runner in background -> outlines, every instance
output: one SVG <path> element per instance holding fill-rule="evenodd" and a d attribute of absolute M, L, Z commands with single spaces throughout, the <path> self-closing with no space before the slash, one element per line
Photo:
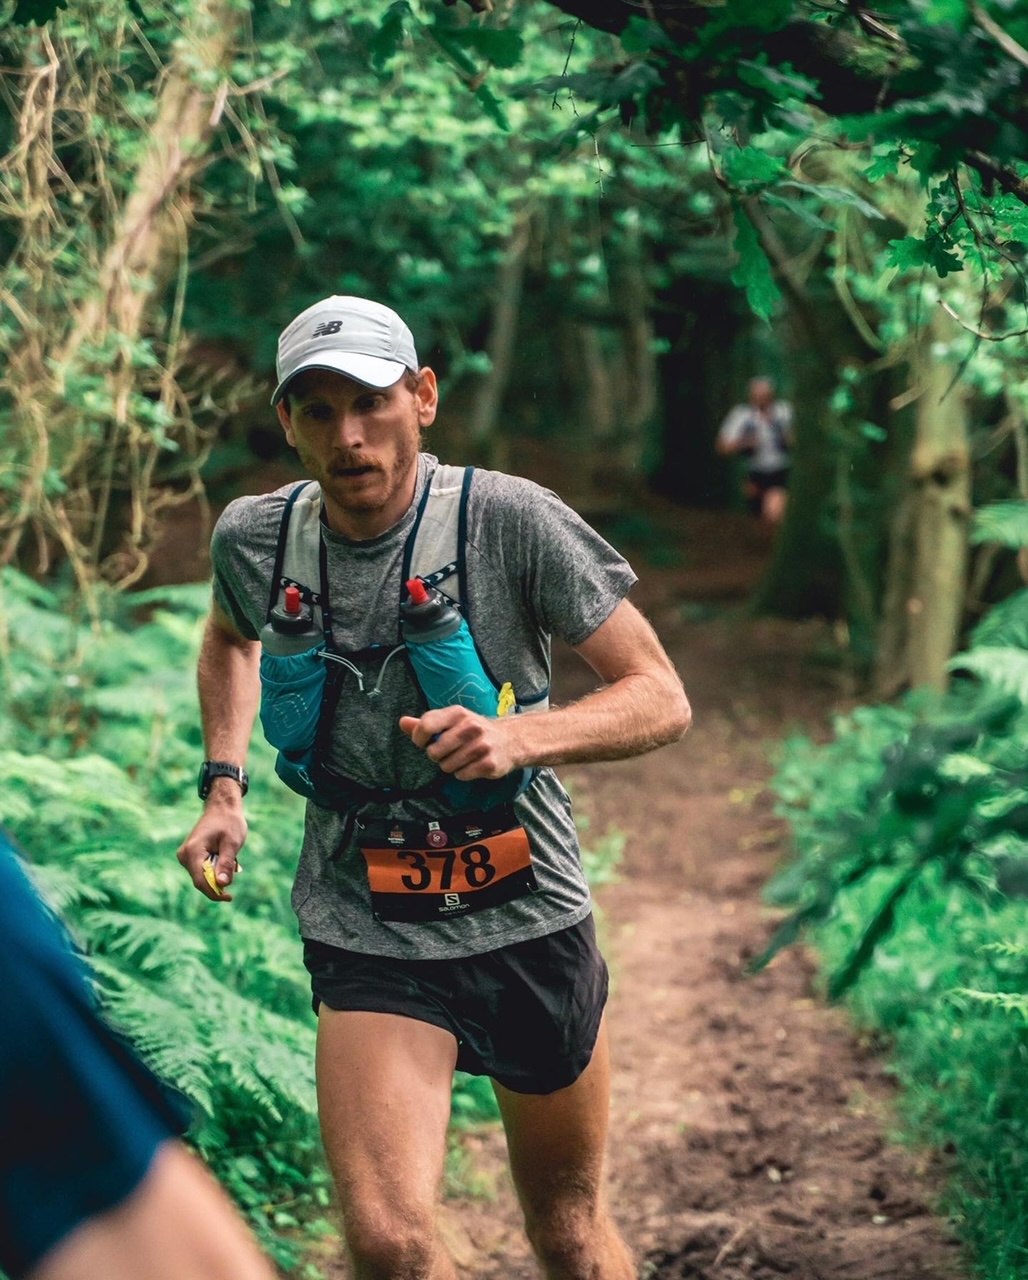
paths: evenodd
<path fill-rule="evenodd" d="M 6 836 L 0 830 L 0 1269 L 12 1280 L 274 1280 L 274 1270 L 262 1256 L 222 1187 L 179 1139 L 189 1118 L 185 1108 L 99 1015 L 89 973 L 63 927 L 38 897 Z"/>
<path fill-rule="evenodd" d="M 769 527 L 777 527 L 785 512 L 793 436 L 793 411 L 790 403 L 775 398 L 775 387 L 771 378 L 760 376 L 749 381 L 747 402 L 733 407 L 723 421 L 717 436 L 717 450 L 725 456 L 738 455 L 745 459 L 744 493 L 749 510 Z"/>

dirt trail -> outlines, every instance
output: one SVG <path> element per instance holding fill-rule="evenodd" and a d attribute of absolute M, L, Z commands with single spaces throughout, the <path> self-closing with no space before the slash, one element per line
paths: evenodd
<path fill-rule="evenodd" d="M 770 1280 L 939 1280 L 964 1274 L 958 1248 L 929 1207 L 940 1173 L 930 1159 L 888 1143 L 893 1088 L 880 1062 L 848 1027 L 842 1015 L 815 998 L 811 957 L 794 948 L 757 976 L 744 976 L 745 961 L 763 947 L 772 924 L 759 892 L 779 857 L 782 832 L 767 791 L 770 745 L 794 727 L 822 732 L 838 695 L 828 636 L 819 625 L 744 618 L 738 605 L 760 569 L 762 553 L 744 520 L 668 510 L 663 516 L 684 546 L 684 568 L 655 571 L 642 567 L 636 595 L 679 667 L 694 707 L 694 727 L 682 742 L 641 759 L 560 771 L 595 833 L 613 824 L 628 835 L 621 880 L 599 891 L 602 934 L 614 981 L 609 1016 L 613 1047 L 611 1192 L 616 1216 L 638 1260 L 640 1277 Z M 491 1130 L 471 1137 L 468 1154 L 492 1198 L 449 1200 L 444 1228 L 464 1274 L 479 1280 L 535 1278 L 503 1160 L 503 1139 Z M 571 655 L 554 672 L 558 701 L 589 689 L 592 675 Z"/>

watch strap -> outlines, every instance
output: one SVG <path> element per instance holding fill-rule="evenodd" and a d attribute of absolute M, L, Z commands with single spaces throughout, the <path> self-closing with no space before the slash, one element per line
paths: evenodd
<path fill-rule="evenodd" d="M 224 776 L 233 778 L 239 784 L 243 797 L 247 794 L 249 783 L 248 774 L 242 766 L 231 762 L 214 760 L 205 760 L 201 765 L 198 781 L 198 793 L 201 799 L 206 799 L 210 792 L 212 784 L 215 778 Z"/>

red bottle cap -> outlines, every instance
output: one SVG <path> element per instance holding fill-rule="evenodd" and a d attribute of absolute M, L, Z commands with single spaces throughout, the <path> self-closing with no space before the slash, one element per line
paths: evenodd
<path fill-rule="evenodd" d="M 285 587 L 284 612 L 290 615 L 299 615 L 301 612 L 301 594 L 299 588 L 295 586 L 289 586 Z"/>
<path fill-rule="evenodd" d="M 407 581 L 406 586 L 412 603 L 416 605 L 426 603 L 429 599 L 429 593 L 427 588 L 422 580 L 418 578 L 413 578 Z"/>

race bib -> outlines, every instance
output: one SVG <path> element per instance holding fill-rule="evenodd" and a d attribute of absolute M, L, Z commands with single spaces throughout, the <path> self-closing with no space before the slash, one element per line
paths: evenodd
<path fill-rule="evenodd" d="M 357 823 L 358 841 L 367 866 L 373 913 L 379 920 L 415 922 L 453 919 L 499 905 L 537 889 L 527 834 L 514 817 L 511 805 L 483 814 L 462 814 L 427 822 L 394 821 L 387 819 L 369 819 Z"/>

